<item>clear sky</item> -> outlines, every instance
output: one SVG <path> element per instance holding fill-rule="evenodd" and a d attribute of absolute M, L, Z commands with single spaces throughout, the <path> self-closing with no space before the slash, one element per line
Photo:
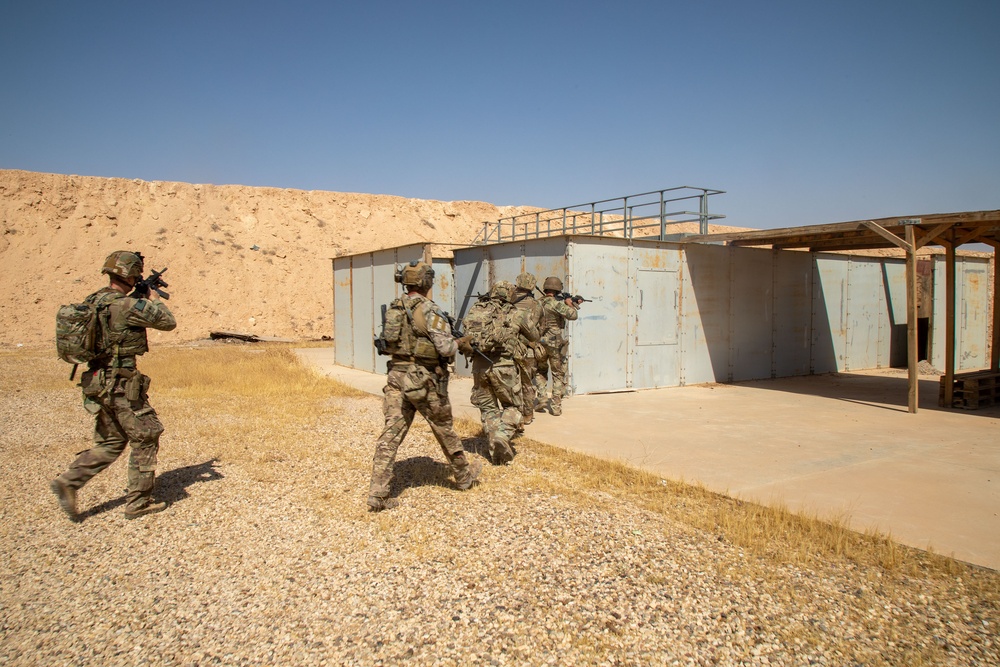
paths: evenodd
<path fill-rule="evenodd" d="M 774 227 L 888 216 L 1000 208 L 1000 0 L 718 0 L 675 2 L 504 0 L 499 2 L 176 0 L 170 2 L 5 0 L 0 22 L 0 168 L 99 176 L 388 194 L 418 198 L 559 207 L 681 185 L 725 189 L 711 204 L 733 226 Z"/>

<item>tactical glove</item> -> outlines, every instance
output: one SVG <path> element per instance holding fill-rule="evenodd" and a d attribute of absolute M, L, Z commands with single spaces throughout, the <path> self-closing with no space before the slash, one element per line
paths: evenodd
<path fill-rule="evenodd" d="M 474 354 L 474 351 L 472 347 L 470 337 L 468 336 L 463 336 L 455 340 L 457 341 L 458 347 L 459 352 L 466 356 L 470 356 Z"/>

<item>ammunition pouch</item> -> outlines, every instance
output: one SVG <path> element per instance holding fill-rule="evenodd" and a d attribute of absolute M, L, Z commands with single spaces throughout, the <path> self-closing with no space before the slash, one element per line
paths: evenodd
<path fill-rule="evenodd" d="M 404 397 L 413 404 L 425 401 L 431 388 L 436 385 L 436 377 L 426 368 L 418 364 L 414 364 L 412 368 L 407 371 L 400 380 L 400 388 Z"/>

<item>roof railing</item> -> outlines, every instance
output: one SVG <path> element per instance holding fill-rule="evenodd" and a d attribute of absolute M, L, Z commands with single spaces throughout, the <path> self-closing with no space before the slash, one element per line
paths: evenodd
<path fill-rule="evenodd" d="M 691 186 L 680 186 L 670 188 L 503 218 L 485 223 L 473 243 L 479 245 L 574 234 L 609 236 L 628 238 L 666 239 L 671 226 L 682 223 L 699 222 L 699 234 L 707 234 L 709 221 L 725 218 L 724 215 L 709 213 L 709 198 L 725 191 Z"/>

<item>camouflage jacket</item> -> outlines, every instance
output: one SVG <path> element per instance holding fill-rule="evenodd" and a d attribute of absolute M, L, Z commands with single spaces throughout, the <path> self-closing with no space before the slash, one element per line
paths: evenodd
<path fill-rule="evenodd" d="M 118 348 L 104 349 L 103 354 L 88 364 L 92 368 L 113 364 L 116 351 L 121 366 L 135 368 L 135 356 L 141 355 L 148 351 L 147 328 L 165 331 L 170 331 L 176 328 L 176 320 L 166 305 L 159 301 L 142 298 L 138 299 L 127 296 L 122 296 L 113 300 L 108 307 L 108 330 L 103 338 Z M 98 299 L 113 291 L 109 286 L 87 297 L 88 301 Z"/>
<path fill-rule="evenodd" d="M 578 316 L 578 309 L 550 295 L 546 295 L 540 302 L 542 313 L 540 323 L 540 330 L 541 342 L 548 347 L 559 347 L 564 341 L 564 328 L 567 320 L 576 320 Z"/>

